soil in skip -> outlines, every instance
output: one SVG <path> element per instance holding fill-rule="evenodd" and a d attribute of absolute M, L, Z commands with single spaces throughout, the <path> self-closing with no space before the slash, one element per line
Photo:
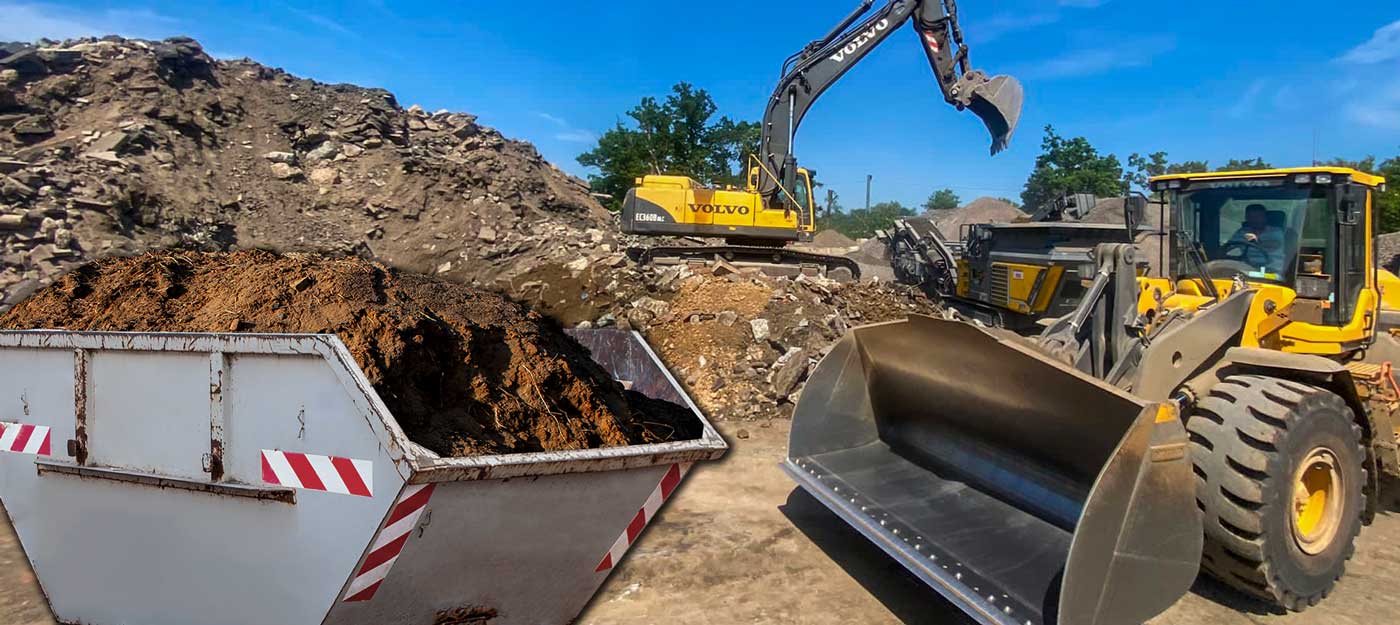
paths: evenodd
<path fill-rule="evenodd" d="M 322 333 L 338 334 L 409 438 L 440 455 L 453 456 L 594 448 L 698 438 L 702 425 L 687 409 L 624 389 L 553 321 L 493 293 L 429 276 L 396 270 L 357 258 L 255 251 L 229 253 L 165 252 L 102 260 L 78 268 L 0 316 L 0 328 L 111 331 Z"/>

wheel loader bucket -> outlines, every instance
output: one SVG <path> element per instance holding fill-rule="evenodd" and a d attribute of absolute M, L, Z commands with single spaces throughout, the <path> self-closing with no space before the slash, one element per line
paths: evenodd
<path fill-rule="evenodd" d="M 1019 121 L 1024 98 L 1023 88 L 1015 78 L 1003 75 L 988 78 L 979 70 L 964 75 L 955 88 L 958 92 L 957 98 L 962 105 L 972 110 L 985 124 L 992 136 L 991 154 L 996 154 L 1006 149 Z"/>
<path fill-rule="evenodd" d="M 1184 430 L 1172 404 L 1147 403 L 1050 359 L 1022 339 L 964 323 L 913 316 L 908 320 L 855 328 L 840 341 L 813 372 L 795 412 L 785 469 L 800 485 L 917 576 L 982 623 L 993 625 L 1079 625 L 1138 624 L 1159 613 L 1185 593 L 1197 574 L 1202 536 Z"/>

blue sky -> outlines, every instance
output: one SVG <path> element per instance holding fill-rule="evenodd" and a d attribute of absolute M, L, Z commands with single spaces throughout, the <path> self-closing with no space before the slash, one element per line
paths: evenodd
<path fill-rule="evenodd" d="M 1087 137 L 1102 151 L 1119 154 L 1166 150 L 1175 161 L 1261 156 L 1278 165 L 1308 164 L 1314 158 L 1400 155 L 1400 1 L 1326 4 L 1281 1 L 963 0 L 959 9 L 975 67 L 1021 78 L 1028 98 L 1011 150 L 989 158 L 986 133 L 977 118 L 943 104 L 913 32 L 897 33 L 823 97 L 808 115 L 796 141 L 797 155 L 851 207 L 863 204 L 865 174 L 874 174 L 874 199 L 918 204 L 934 189 L 950 185 L 966 200 L 983 195 L 1018 197 L 1048 122 L 1062 135 Z M 385 87 L 403 103 L 471 112 L 505 134 L 535 142 L 546 157 L 571 173 L 587 174 L 573 159 L 644 95 L 662 95 L 681 79 L 711 91 L 724 115 L 757 120 L 774 85 L 782 58 L 829 29 L 857 0 L 535 2 L 466 1 L 440 5 L 384 2 L 302 3 L 224 1 L 167 3 L 89 2 L 17 3 L 0 1 L 0 41 L 115 33 L 137 37 L 194 36 L 215 56 L 251 58 L 317 80 Z"/>

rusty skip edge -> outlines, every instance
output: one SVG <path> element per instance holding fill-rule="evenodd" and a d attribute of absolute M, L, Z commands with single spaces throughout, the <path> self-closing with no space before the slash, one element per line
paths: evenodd
<path fill-rule="evenodd" d="M 295 489 L 281 487 L 275 488 L 251 486 L 242 484 L 197 481 L 104 467 L 87 467 L 45 460 L 36 460 L 35 464 L 38 475 L 53 474 L 82 478 L 99 479 L 138 484 L 157 488 L 183 490 L 210 494 L 231 496 L 292 504 L 296 503 Z"/>
<path fill-rule="evenodd" d="M 494 479 L 633 469 L 659 465 L 721 458 L 729 447 L 639 334 L 635 337 L 704 427 L 700 439 L 620 447 L 466 457 L 441 457 L 409 440 L 338 336 L 328 334 L 175 333 L 129 332 L 78 332 L 58 330 L 26 330 L 22 331 L 0 331 L 0 348 L 64 349 L 81 351 L 82 377 L 87 378 L 86 361 L 90 350 L 131 351 L 163 351 L 218 354 L 218 360 L 241 354 L 321 357 L 327 361 L 354 404 L 368 415 L 374 415 L 382 426 L 381 444 L 390 451 L 400 476 L 412 483 Z M 210 398 L 219 414 L 225 389 L 219 388 L 217 397 Z M 222 423 L 211 423 L 211 439 L 221 438 Z M 84 405 L 80 416 L 85 421 L 87 409 Z"/>

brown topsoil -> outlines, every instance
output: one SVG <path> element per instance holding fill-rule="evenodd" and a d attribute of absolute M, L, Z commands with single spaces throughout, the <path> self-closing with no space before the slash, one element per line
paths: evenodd
<path fill-rule="evenodd" d="M 588 351 L 546 318 L 496 294 L 418 274 L 397 271 L 359 259 L 248 251 L 233 253 L 165 252 L 105 260 L 82 266 L 0 316 L 0 328 L 131 331 L 301 333 L 334 333 L 342 340 L 409 438 L 443 456 L 593 448 L 698 438 L 701 423 L 685 408 L 626 390 L 590 358 Z"/>

